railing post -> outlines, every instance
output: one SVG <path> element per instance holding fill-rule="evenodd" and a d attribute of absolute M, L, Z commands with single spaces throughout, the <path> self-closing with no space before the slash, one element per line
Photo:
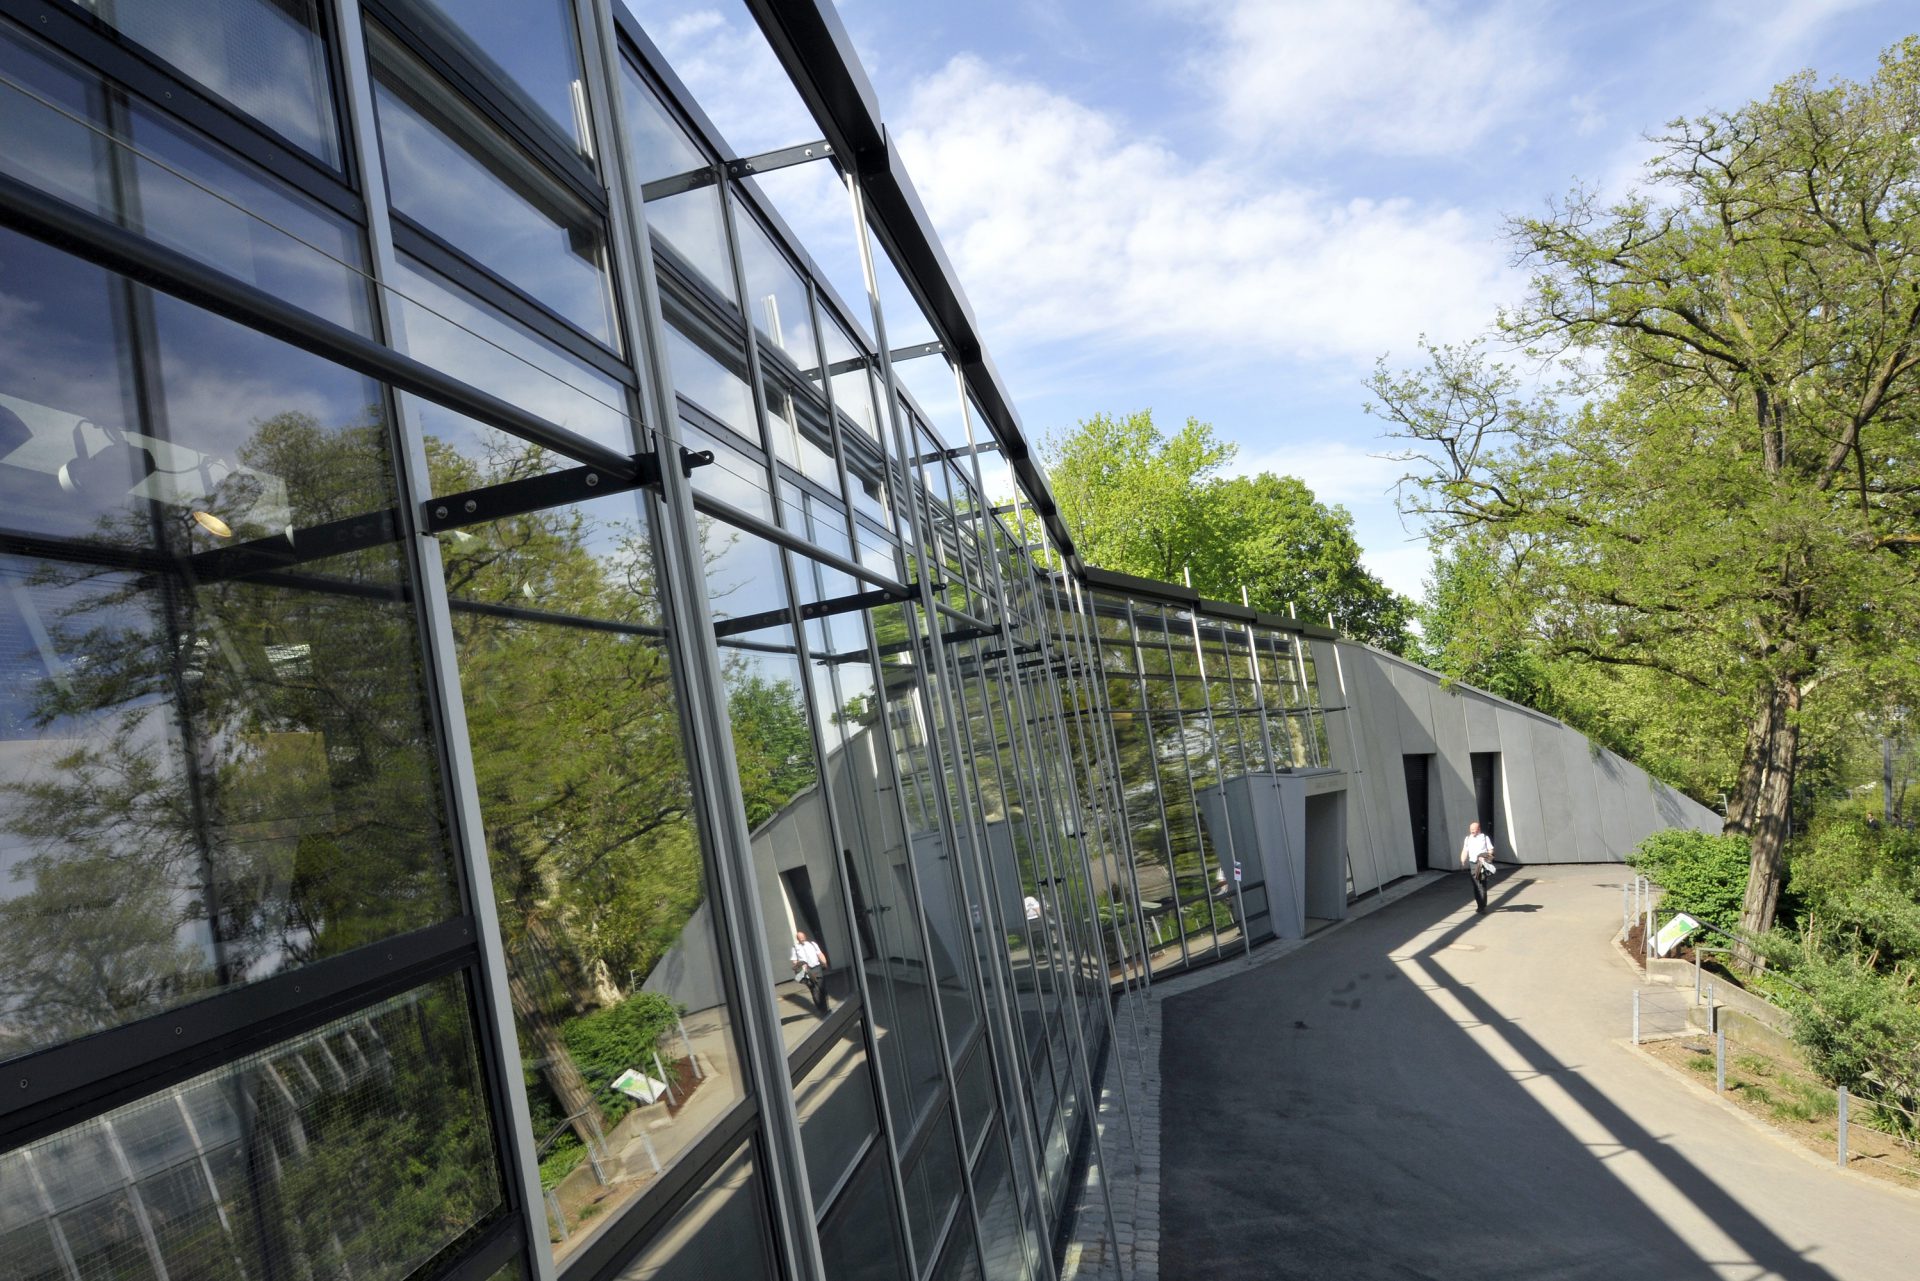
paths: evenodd
<path fill-rule="evenodd" d="M 1716 1093 L 1725 1094 L 1725 1076 L 1726 1042 L 1724 1030 L 1716 1029 L 1715 1033 L 1716 1043 Z"/>
<path fill-rule="evenodd" d="M 1694 951 L 1694 1005 L 1699 1006 L 1701 993 L 1701 957 L 1699 948 L 1696 944 Z"/>
<path fill-rule="evenodd" d="M 1837 1165 L 1844 1170 L 1848 1164 L 1849 1092 L 1847 1086 L 1842 1085 L 1837 1088 Z"/>
<path fill-rule="evenodd" d="M 1641 989 L 1636 987 L 1633 992 L 1632 1043 L 1637 1047 L 1641 1042 Z"/>

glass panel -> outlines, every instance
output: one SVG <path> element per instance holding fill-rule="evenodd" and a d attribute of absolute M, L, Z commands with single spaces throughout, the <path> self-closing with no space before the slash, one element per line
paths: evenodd
<path fill-rule="evenodd" d="M 320 32 L 319 6 L 312 0 L 170 0 L 165 5 L 134 0 L 83 0 L 101 19 L 330 165 L 339 166 L 340 154 L 325 47 Z"/>
<path fill-rule="evenodd" d="M 857 1021 L 853 1022 L 794 1090 L 794 1103 L 798 1117 L 808 1177 L 817 1215 L 829 1202 L 865 1144 L 880 1133 L 871 1076 Z"/>
<path fill-rule="evenodd" d="M 987 1275 L 997 1279 L 1018 1279 L 1028 1275 L 1005 1137 L 997 1126 L 991 1133 L 974 1169 L 974 1188 L 979 1209 L 980 1231 Z"/>
<path fill-rule="evenodd" d="M 714 463 L 694 469 L 690 482 L 695 494 L 709 496 L 771 521 L 775 514 L 767 485 L 765 463 L 737 446 L 733 439 L 710 433 L 691 423 L 683 415 L 678 429 L 684 447 L 694 451 L 712 451 Z"/>
<path fill-rule="evenodd" d="M 623 408 L 627 394 L 620 384 L 403 256 L 392 280 L 401 299 L 398 344 L 423 362 L 592 440 L 624 453 L 633 451 L 631 427 Z M 429 401 L 409 396 L 406 401 L 426 440 L 434 482 L 468 488 L 466 475 L 444 464 L 443 453 L 465 457 L 500 479 L 569 467 L 573 461 Z"/>
<path fill-rule="evenodd" d="M 607 345 L 617 348 L 604 230 L 598 217 L 564 190 L 525 153 L 497 133 L 444 83 L 408 56 L 391 39 L 370 28 L 376 96 L 386 174 L 394 207 Z"/>
<path fill-rule="evenodd" d="M 767 433 L 776 456 L 822 487 L 838 493 L 840 486 L 826 404 L 814 387 L 797 376 L 788 363 L 777 355 L 768 355 L 763 361 L 763 390 L 767 407 Z"/>
<path fill-rule="evenodd" d="M 722 188 L 711 180 L 705 185 L 647 201 L 645 215 L 649 232 L 657 246 L 664 244 L 728 302 L 737 304 L 738 296 L 721 206 Z M 644 184 L 706 167 L 710 163 L 630 65 L 622 64 L 622 82 L 625 119 L 634 150 L 637 181 Z"/>
<path fill-rule="evenodd" d="M 979 1254 L 970 1226 L 963 1222 L 957 1222 L 949 1236 L 947 1248 L 934 1275 L 937 1281 L 979 1281 L 983 1276 Z"/>
<path fill-rule="evenodd" d="M 933 1118 L 929 1134 L 903 1170 L 910 1235 L 914 1245 L 919 1267 L 924 1270 L 930 1262 L 941 1232 L 961 1193 L 961 1173 L 950 1119 L 943 1108 Z"/>
<path fill-rule="evenodd" d="M 320 1029 L 0 1156 L 1 1225 L 14 1224 L 0 1242 L 0 1255 L 21 1240 L 30 1261 L 52 1240 L 69 1252 L 82 1277 L 242 1278 L 290 1274 L 398 1281 L 501 1211 L 502 1196 L 464 977 L 455 974 L 346 1017 Z M 349 1035 L 371 1047 L 364 1061 L 341 1065 L 318 1052 L 326 1038 Z"/>
<path fill-rule="evenodd" d="M 555 1254 L 564 1257 L 590 1238 L 579 1226 L 636 1196 L 744 1097 L 706 887 L 661 598 L 643 507 L 631 493 L 457 530 L 440 536 L 475 775 L 498 906 L 542 1180 L 570 1228 Z M 435 489 L 444 492 L 497 483 L 515 473 L 513 463 L 441 446 L 428 451 Z"/>
<path fill-rule="evenodd" d="M 380 388 L 369 380 L 10 233 L 0 233 L 9 305 L 31 316 L 0 349 L 0 837 L 0 1059 L 65 1040 L 442 919 L 455 910 L 437 764 L 424 702 L 408 571 L 388 512 L 396 501 Z"/>
<path fill-rule="evenodd" d="M 801 372 L 810 378 L 816 378 L 820 362 L 816 351 L 809 293 L 799 273 L 750 214 L 736 205 L 736 218 L 748 296 L 748 313 L 757 332 Z"/>
<path fill-rule="evenodd" d="M 70 60 L 0 22 L 0 72 L 10 83 L 0 85 L 0 169 L 359 333 L 371 332 L 360 233 L 350 223 L 187 129 L 161 116 Z"/>
<path fill-rule="evenodd" d="M 884 1151 L 876 1144 L 819 1229 L 819 1238 L 826 1276 L 832 1281 L 899 1281 L 906 1270 L 898 1220 L 887 1176 Z"/>
<path fill-rule="evenodd" d="M 777 1275 L 763 1188 L 749 1148 L 743 1146 L 737 1155 L 708 1180 L 659 1235 L 650 1241 L 642 1254 L 614 1274 L 621 1281 L 755 1281 Z"/>
<path fill-rule="evenodd" d="M 421 9 L 427 31 L 434 40 L 457 48 L 487 79 L 496 92 L 504 92 L 537 119 L 542 119 L 575 145 L 588 134 L 578 46 L 574 36 L 571 7 L 565 0 L 409 0 L 409 6 Z"/>
<path fill-rule="evenodd" d="M 963 1127 L 971 1145 L 977 1145 L 980 1137 L 990 1123 L 996 1106 L 991 1075 L 990 1053 L 986 1041 L 978 1042 L 966 1063 L 956 1075 L 960 1113 Z"/>
<path fill-rule="evenodd" d="M 677 396 L 689 400 L 749 442 L 759 445 L 760 433 L 756 430 L 752 398 L 746 381 L 744 356 L 736 350 L 718 352 L 696 341 L 671 322 L 665 328 L 667 352 Z M 767 484 L 763 473 L 760 485 Z"/>
<path fill-rule="evenodd" d="M 801 1043 L 851 989 L 849 974 L 855 957 L 840 879 L 838 849 L 820 780 L 820 764 L 813 737 L 814 728 L 778 550 L 764 540 L 717 520 L 702 520 L 704 557 L 746 819 L 752 834 L 752 855 L 766 932 L 759 945 L 778 997 L 778 1014 L 789 1051 Z"/>
<path fill-rule="evenodd" d="M 849 870 L 860 956 L 866 967 L 877 1050 L 896 1121 L 906 1127 L 931 1103 L 940 1082 L 938 1041 L 908 854 L 882 723 L 888 712 L 872 661 L 862 611 L 843 609 L 807 623 L 813 695 L 822 712 L 822 732 L 827 745 L 826 770 L 836 808 Z M 865 590 L 863 585 L 814 561 L 795 558 L 794 567 L 803 603 L 826 602 Z"/>

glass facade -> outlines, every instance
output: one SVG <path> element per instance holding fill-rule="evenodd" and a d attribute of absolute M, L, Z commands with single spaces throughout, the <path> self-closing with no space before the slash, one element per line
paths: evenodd
<path fill-rule="evenodd" d="M 786 158 L 847 203 L 839 233 L 803 245 L 625 8 L 606 0 L 70 3 L 0 9 L 0 835 L 0 1276 L 31 1278 L 1050 1278 L 1079 1188 L 1108 1186 L 1099 1136 L 1116 995 L 1275 933 L 1247 783 L 1331 768 L 1312 629 L 1080 567 L 910 192 L 842 143 Z"/>

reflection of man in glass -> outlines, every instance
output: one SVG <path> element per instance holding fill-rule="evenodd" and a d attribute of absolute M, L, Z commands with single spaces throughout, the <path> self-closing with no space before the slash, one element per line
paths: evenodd
<path fill-rule="evenodd" d="M 795 942 L 790 955 L 796 979 L 807 986 L 820 1013 L 824 1015 L 829 1008 L 825 987 L 825 973 L 828 962 L 827 955 L 818 943 L 808 938 L 804 931 L 795 931 Z"/>

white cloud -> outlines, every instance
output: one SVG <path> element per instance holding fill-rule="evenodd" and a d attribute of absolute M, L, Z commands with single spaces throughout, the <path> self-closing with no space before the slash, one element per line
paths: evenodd
<path fill-rule="evenodd" d="M 1377 456 L 1383 441 L 1367 447 L 1324 438 L 1300 440 L 1255 451 L 1243 448 L 1229 469 L 1233 474 L 1252 475 L 1265 471 L 1300 478 L 1323 504 L 1346 504 L 1350 509 L 1391 503 L 1396 483 L 1407 470 L 1406 464 Z"/>
<path fill-rule="evenodd" d="M 1403 349 L 1421 332 L 1452 339 L 1477 332 L 1518 286 L 1486 217 L 1400 197 L 1336 199 L 1311 188 L 1262 181 L 1235 163 L 1195 163 L 1154 140 L 1137 138 L 1110 116 L 1036 84 L 1003 76 L 976 58 L 962 55 L 916 86 L 898 117 L 897 143 L 978 310 L 990 346 L 1071 339 L 1173 347 L 1209 359 L 1238 355 L 1279 359 L 1367 361 L 1388 348 Z"/>
<path fill-rule="evenodd" d="M 1239 139 L 1291 151 L 1329 151 L 1353 146 L 1382 155 L 1425 156 L 1457 154 L 1517 115 L 1530 98 L 1555 77 L 1558 61 L 1542 37 L 1543 7 L 1509 1 L 1470 11 L 1441 0 L 1189 0 L 1182 4 L 1212 31 L 1192 70 L 1215 98 L 1218 118 Z"/>
<path fill-rule="evenodd" d="M 660 0 L 638 8 L 645 16 L 645 27 L 673 68 L 736 152 L 743 155 L 804 143 L 818 138 L 818 129 L 758 28 L 750 21 L 739 19 L 733 5 L 725 13 L 694 0 Z"/>
<path fill-rule="evenodd" d="M 1361 558 L 1362 564 L 1377 578 L 1391 589 L 1417 601 L 1425 596 L 1425 581 L 1432 571 L 1432 553 L 1424 540 L 1364 548 Z"/>

